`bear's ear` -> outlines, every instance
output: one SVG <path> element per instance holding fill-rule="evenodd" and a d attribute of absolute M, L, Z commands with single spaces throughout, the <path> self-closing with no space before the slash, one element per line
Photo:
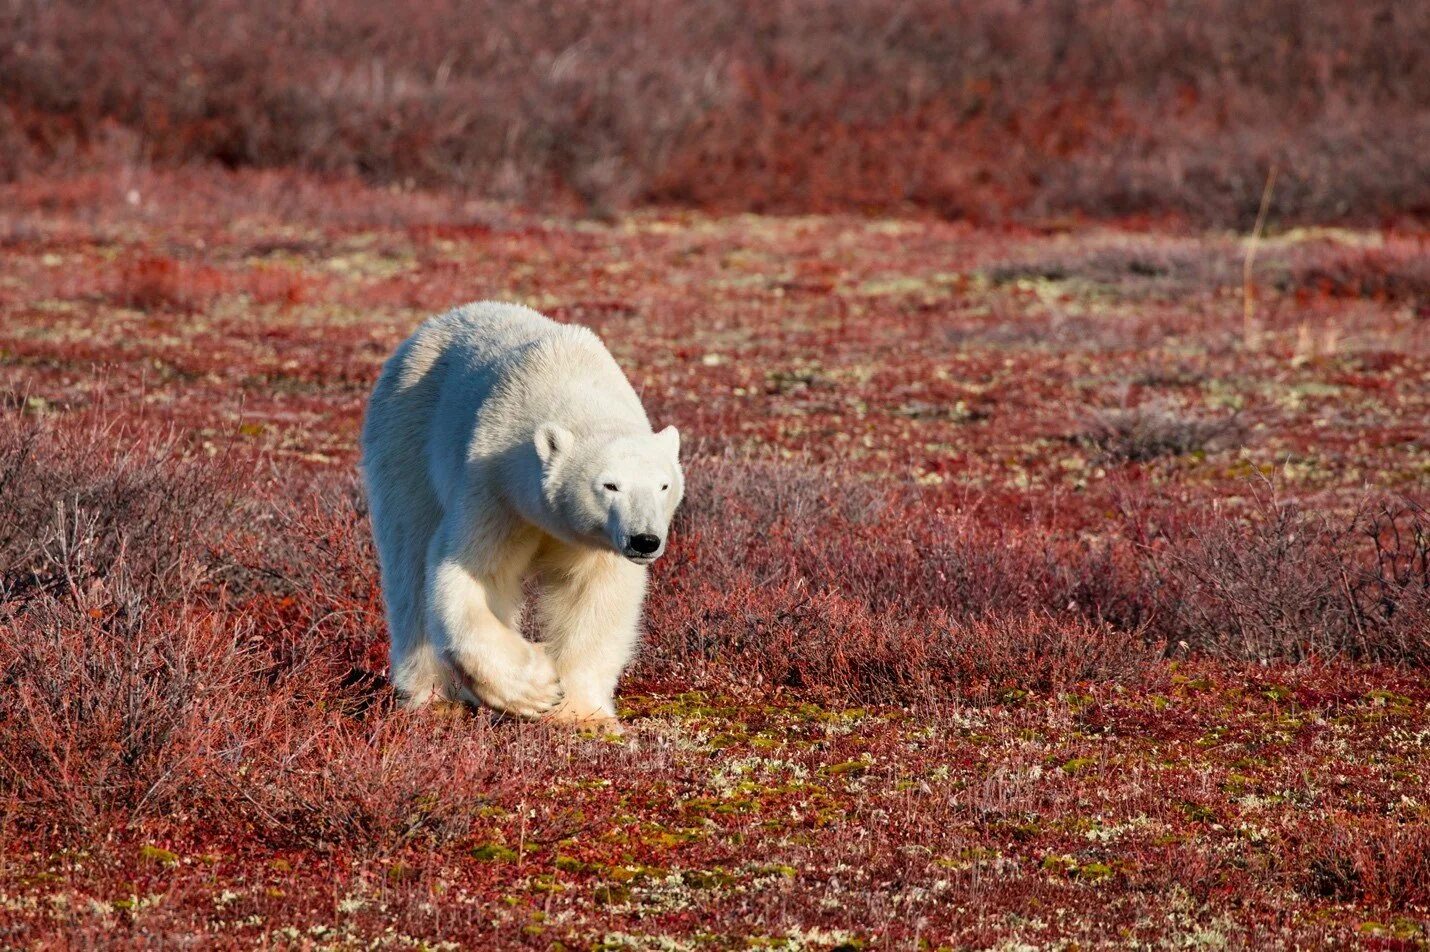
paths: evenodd
<path fill-rule="evenodd" d="M 548 422 L 537 427 L 534 438 L 535 449 L 543 464 L 551 465 L 563 454 L 569 450 L 574 440 L 573 434 L 566 428 L 556 423 Z"/>
<path fill-rule="evenodd" d="M 666 448 L 673 459 L 678 458 L 680 443 L 680 437 L 679 432 L 675 426 L 672 425 L 665 428 L 656 434 L 656 438 L 660 441 L 662 446 Z"/>

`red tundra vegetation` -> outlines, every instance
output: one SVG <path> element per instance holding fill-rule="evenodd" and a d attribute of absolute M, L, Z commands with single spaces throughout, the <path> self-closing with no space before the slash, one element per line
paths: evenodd
<path fill-rule="evenodd" d="M 1430 346 L 1425 231 L 1273 231 L 1260 242 L 1248 322 L 1240 241 L 1220 235 L 1095 226 L 1077 230 L 834 217 L 778 219 L 648 210 L 603 223 L 542 219 L 440 193 L 378 191 L 269 173 L 183 171 L 26 181 L 0 190 L 0 804 L 0 935 L 6 945 L 639 948 L 909 948 L 1119 944 L 1423 946 L 1430 914 L 1430 492 Z M 654 418 L 686 432 L 690 489 L 669 556 L 655 569 L 646 647 L 622 687 L 624 741 L 487 718 L 396 711 L 384 682 L 385 634 L 354 449 L 364 398 L 390 348 L 429 312 L 475 298 L 517 299 L 600 331 L 641 389 Z"/>
<path fill-rule="evenodd" d="M 1133 213 L 1248 225 L 1270 166 L 1280 167 L 1279 213 L 1304 222 L 1425 215 L 1430 199 L 1430 4 L 1387 0 L 899 0 L 424 0 L 395 15 L 387 0 L 186 0 L 98 4 L 76 0 L 9 0 L 0 17 L 0 178 L 106 156 L 172 164 L 198 161 L 358 174 L 371 181 L 458 186 L 481 195 L 606 212 L 650 201 L 741 211 L 915 210 L 953 218 Z"/>

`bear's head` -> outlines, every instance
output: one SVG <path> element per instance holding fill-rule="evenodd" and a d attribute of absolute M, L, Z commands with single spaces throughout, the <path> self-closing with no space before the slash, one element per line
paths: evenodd
<path fill-rule="evenodd" d="M 599 434 L 579 437 L 557 423 L 545 423 L 535 433 L 535 448 L 541 461 L 543 494 L 547 505 L 571 535 L 587 543 L 613 550 L 636 564 L 648 565 L 665 552 L 671 519 L 683 496 L 683 475 L 678 461 L 679 433 L 673 425 L 653 434 L 611 436 Z"/>

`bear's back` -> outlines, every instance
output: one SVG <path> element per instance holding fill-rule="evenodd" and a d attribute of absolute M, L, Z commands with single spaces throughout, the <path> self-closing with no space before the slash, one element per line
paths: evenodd
<path fill-rule="evenodd" d="M 455 374 L 461 381 L 456 385 L 473 399 L 474 406 L 483 406 L 494 396 L 531 400 L 539 398 L 542 389 L 558 389 L 580 378 L 599 377 L 607 388 L 629 390 L 629 384 L 598 336 L 584 326 L 558 323 L 523 305 L 486 301 L 466 305 L 428 321 L 415 336 L 430 333 L 447 375 Z"/>
<path fill-rule="evenodd" d="M 426 440 L 432 480 L 443 497 L 455 490 L 467 463 L 474 458 L 495 458 L 530 443 L 537 426 L 555 421 L 575 431 L 618 422 L 649 431 L 649 423 L 637 395 L 599 337 L 586 327 L 558 323 L 526 307 L 496 302 L 478 302 L 430 319 L 414 336 L 404 371 L 418 374 L 436 385 Z"/>

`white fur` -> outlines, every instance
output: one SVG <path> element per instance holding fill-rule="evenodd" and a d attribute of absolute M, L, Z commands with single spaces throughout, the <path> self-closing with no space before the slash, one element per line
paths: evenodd
<path fill-rule="evenodd" d="M 416 706 L 434 698 L 482 704 L 523 717 L 549 716 L 561 720 L 614 719 L 614 685 L 635 651 L 648 564 L 664 551 L 671 519 L 684 491 L 674 427 L 654 435 L 638 397 L 601 341 L 587 328 L 556 323 L 523 306 L 481 301 L 426 321 L 386 363 L 369 405 L 362 436 L 363 464 L 390 628 L 392 680 L 408 705 Z M 519 633 L 525 580 L 538 579 L 537 613 L 546 641 L 534 644 Z"/>

